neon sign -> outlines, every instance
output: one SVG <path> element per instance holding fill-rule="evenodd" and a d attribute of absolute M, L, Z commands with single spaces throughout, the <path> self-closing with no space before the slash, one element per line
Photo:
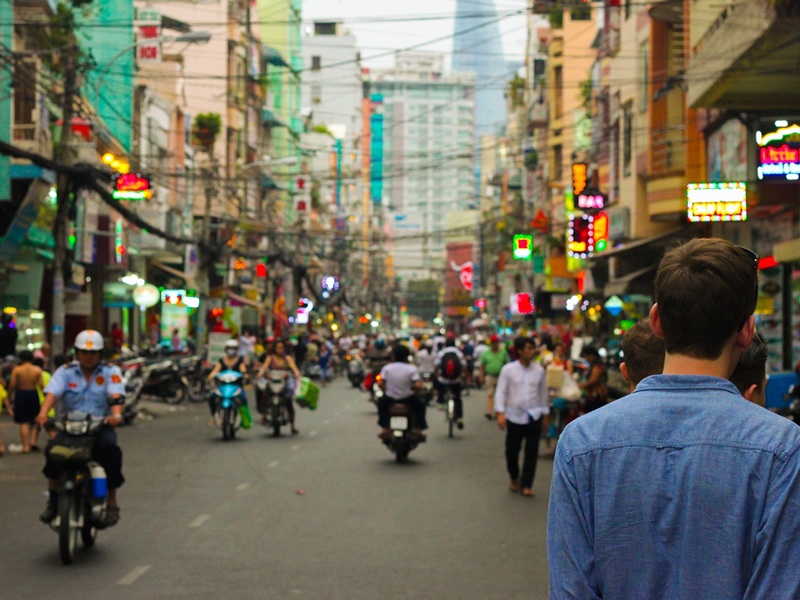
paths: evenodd
<path fill-rule="evenodd" d="M 577 204 L 579 209 L 588 211 L 593 210 L 601 210 L 606 207 L 607 197 L 603 194 L 595 190 L 585 190 L 585 193 L 578 195 Z"/>
<path fill-rule="evenodd" d="M 756 140 L 759 145 L 759 165 L 757 170 L 759 180 L 768 179 L 800 180 L 800 125 L 796 124 L 789 125 L 786 121 L 776 121 L 776 130 L 765 134 L 757 131 Z"/>
<path fill-rule="evenodd" d="M 120 174 L 116 179 L 115 184 L 115 188 L 112 193 L 112 197 L 117 200 L 149 200 L 153 194 L 151 180 L 138 174 L 130 173 Z"/>
<path fill-rule="evenodd" d="M 601 212 L 593 215 L 574 216 L 570 218 L 568 226 L 568 236 L 567 251 L 568 255 L 574 258 L 589 258 L 596 252 L 601 252 L 607 248 L 608 241 L 609 221 L 606 213 Z"/>
<path fill-rule="evenodd" d="M 519 260 L 531 260 L 533 253 L 532 249 L 533 247 L 533 239 L 531 235 L 515 235 L 513 239 L 513 250 L 512 254 L 514 259 Z"/>
<path fill-rule="evenodd" d="M 510 302 L 509 309 L 512 314 L 519 315 L 533 314 L 535 309 L 532 293 L 521 293 L 510 294 Z"/>
<path fill-rule="evenodd" d="M 585 191 L 587 183 L 587 165 L 584 163 L 576 163 L 572 165 L 573 194 L 577 196 Z"/>
<path fill-rule="evenodd" d="M 468 261 L 460 265 L 456 265 L 456 263 L 451 260 L 451 269 L 459 273 L 459 279 L 464 288 L 469 291 L 473 289 L 473 261 Z"/>
<path fill-rule="evenodd" d="M 688 221 L 696 222 L 747 221 L 746 183 L 742 182 L 709 183 L 687 184 L 687 205 Z"/>

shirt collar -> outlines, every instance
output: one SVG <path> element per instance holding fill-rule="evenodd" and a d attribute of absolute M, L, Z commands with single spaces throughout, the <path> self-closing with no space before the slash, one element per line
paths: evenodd
<path fill-rule="evenodd" d="M 710 389 L 729 392 L 737 396 L 741 396 L 740 392 L 729 380 L 713 376 L 703 375 L 683 375 L 671 374 L 667 375 L 661 374 L 647 377 L 638 384 L 635 391 L 675 390 L 682 389 L 698 390 L 703 389 L 709 390 Z"/>

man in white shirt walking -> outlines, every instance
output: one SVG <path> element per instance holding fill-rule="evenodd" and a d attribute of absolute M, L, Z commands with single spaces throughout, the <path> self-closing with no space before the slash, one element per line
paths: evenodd
<path fill-rule="evenodd" d="M 494 397 L 497 422 L 500 429 L 506 431 L 506 441 L 505 448 L 507 467 L 510 478 L 509 490 L 513 492 L 521 491 L 523 496 L 534 497 L 532 487 L 535 474 L 543 416 L 549 413 L 549 407 L 544 367 L 533 361 L 536 351 L 535 341 L 529 337 L 517 337 L 513 343 L 519 360 L 505 365 L 500 372 Z M 525 445 L 522 473 L 520 480 L 519 455 L 524 439 Z"/>

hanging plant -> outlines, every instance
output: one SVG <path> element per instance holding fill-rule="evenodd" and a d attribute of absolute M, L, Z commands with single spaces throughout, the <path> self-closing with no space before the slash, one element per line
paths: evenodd
<path fill-rule="evenodd" d="M 217 113 L 202 113 L 195 116 L 192 132 L 195 145 L 208 149 L 212 148 L 222 128 L 222 121 L 221 116 Z"/>

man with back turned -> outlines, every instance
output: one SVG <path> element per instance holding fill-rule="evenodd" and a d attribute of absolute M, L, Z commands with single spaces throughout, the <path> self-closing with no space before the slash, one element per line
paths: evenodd
<path fill-rule="evenodd" d="M 800 427 L 744 399 L 728 378 L 754 335 L 754 311 L 758 294 L 758 257 L 752 252 L 720 239 L 694 239 L 668 252 L 661 261 L 655 279 L 655 303 L 649 315 L 654 333 L 665 340 L 664 373 L 643 379 L 633 393 L 570 423 L 560 438 L 556 452 L 548 518 L 548 550 L 551 598 L 800 598 L 800 578 L 791 567 L 800 553 Z"/>

